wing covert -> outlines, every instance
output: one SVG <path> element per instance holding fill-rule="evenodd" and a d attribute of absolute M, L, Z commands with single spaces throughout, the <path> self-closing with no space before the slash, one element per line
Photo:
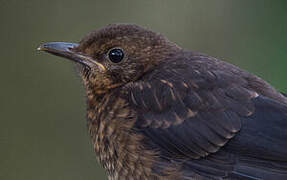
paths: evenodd
<path fill-rule="evenodd" d="M 167 155 L 172 154 L 181 157 L 187 156 L 196 159 L 215 152 L 232 138 L 241 129 L 241 116 L 249 116 L 255 111 L 254 106 L 251 100 L 258 94 L 244 87 L 244 83 L 248 83 L 241 79 L 237 78 L 232 78 L 233 74 L 227 71 L 227 72 L 217 69 L 205 68 L 196 64 L 192 67 L 187 67 L 191 64 L 175 63 L 169 66 L 161 68 L 160 71 L 155 71 L 148 77 L 142 81 L 131 85 L 129 91 L 129 99 L 139 114 L 136 126 L 138 130 L 143 132 L 147 136 L 158 146 L 165 150 Z M 231 80 L 238 79 L 237 83 Z"/>

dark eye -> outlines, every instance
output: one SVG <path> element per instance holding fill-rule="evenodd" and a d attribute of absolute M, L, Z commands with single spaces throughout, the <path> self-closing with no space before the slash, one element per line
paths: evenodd
<path fill-rule="evenodd" d="M 111 49 L 108 54 L 108 56 L 111 62 L 112 61 L 113 63 L 117 63 L 121 62 L 124 57 L 124 53 L 122 49 L 116 48 L 112 49 Z"/>

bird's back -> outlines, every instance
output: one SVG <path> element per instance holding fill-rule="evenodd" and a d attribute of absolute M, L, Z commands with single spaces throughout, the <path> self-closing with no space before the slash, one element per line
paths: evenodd
<path fill-rule="evenodd" d="M 170 165 L 174 164 L 186 179 L 192 178 L 205 179 L 287 179 L 287 103 L 286 99 L 266 82 L 257 77 L 234 66 L 214 58 L 203 55 L 199 55 L 184 51 L 181 56 L 169 60 L 158 69 L 135 84 L 130 90 L 130 102 L 139 114 L 136 125 L 136 129 L 145 136 L 145 143 L 154 150 L 159 152 L 161 164 L 166 163 Z M 161 167 L 155 167 L 155 171 L 161 171 Z"/>

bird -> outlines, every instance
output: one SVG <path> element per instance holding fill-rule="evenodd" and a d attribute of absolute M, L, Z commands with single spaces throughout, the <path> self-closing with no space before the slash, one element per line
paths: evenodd
<path fill-rule="evenodd" d="M 189 180 L 244 180 L 287 179 L 287 96 L 274 88 L 268 83 L 259 77 L 236 66 L 209 55 L 185 49 L 170 41 L 163 35 L 134 24 L 110 24 L 105 27 L 94 30 L 83 38 L 79 43 L 53 42 L 44 43 L 39 46 L 38 50 L 66 58 L 74 62 L 78 69 L 86 91 L 88 129 L 97 159 L 104 168 L 110 180 L 127 179 L 140 180 L 144 179 Z"/>

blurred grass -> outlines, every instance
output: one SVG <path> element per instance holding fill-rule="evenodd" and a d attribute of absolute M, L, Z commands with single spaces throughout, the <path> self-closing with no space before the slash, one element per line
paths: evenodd
<path fill-rule="evenodd" d="M 144 1 L 121 0 L 117 1 L 99 1 L 91 0 L 82 2 L 73 0 L 30 1 L 2 0 L 0 4 L 0 19 L 2 23 L 0 30 L 1 41 L 0 46 L 1 52 L 0 81 L 1 79 L 0 108 L 1 119 L 0 134 L 0 179 L 10 180 L 23 179 L 59 180 L 66 179 L 72 180 L 107 179 L 103 169 L 98 165 L 90 143 L 85 120 L 85 102 L 84 91 L 71 63 L 60 58 L 36 52 L 36 48 L 40 43 L 50 41 L 65 41 L 78 42 L 83 35 L 92 30 L 111 23 L 122 22 L 134 23 L 144 26 L 161 33 L 184 48 L 202 52 L 221 58 L 253 73 L 258 75 L 269 82 L 279 90 L 287 92 L 287 45 L 287 1 L 283 0 L 255 0 L 251 1 L 221 0 L 215 1 L 201 0 L 193 1 L 189 0 L 175 1 L 170 0 Z"/>

